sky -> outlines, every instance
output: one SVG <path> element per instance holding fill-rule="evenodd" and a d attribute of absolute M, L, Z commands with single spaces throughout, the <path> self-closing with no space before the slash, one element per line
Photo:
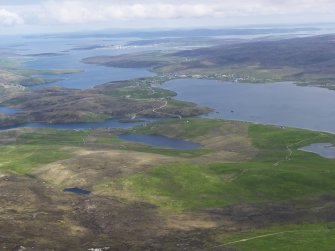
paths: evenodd
<path fill-rule="evenodd" d="M 254 25 L 264 26 L 274 24 L 295 24 L 331 22 L 335 22 L 335 0 L 144 0 L 138 1 L 130 0 L 5 0 L 0 0 L 0 34 L 19 33 L 39 33 L 62 32 L 108 29 L 131 29 L 174 28 L 209 27 L 249 26 Z"/>

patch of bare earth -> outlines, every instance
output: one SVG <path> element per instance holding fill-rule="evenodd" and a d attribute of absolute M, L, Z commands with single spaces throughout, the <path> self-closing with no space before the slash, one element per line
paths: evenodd
<path fill-rule="evenodd" d="M 240 122 L 224 122 L 222 126 L 212 129 L 205 135 L 194 139 L 206 148 L 213 149 L 213 153 L 202 156 L 195 159 L 196 162 L 212 163 L 221 162 L 233 162 L 245 160 L 249 160 L 256 156 L 258 150 L 252 145 L 248 136 L 248 124 Z"/>
<path fill-rule="evenodd" d="M 0 200 L 1 206 L 0 229 L 0 250 L 19 250 L 23 247 L 27 250 L 88 250 L 92 248 L 108 247 L 112 250 L 197 250 L 217 246 L 216 235 L 224 233 L 237 233 L 244 230 L 266 227 L 276 224 L 292 224 L 326 222 L 335 221 L 335 196 L 325 196 L 313 199 L 297 201 L 262 203 L 244 203 L 218 208 L 212 208 L 187 211 L 175 215 L 163 213 L 154 206 L 145 202 L 135 202 L 124 200 L 111 196 L 98 196 L 94 194 L 86 196 L 64 193 L 61 187 L 32 176 L 25 177 L 2 173 L 0 177 L 0 187 L 1 191 Z M 108 158 L 121 157 L 126 158 L 124 151 L 116 151 L 112 153 L 83 151 L 77 158 L 86 157 L 80 161 L 92 167 L 91 156 L 101 158 L 107 154 Z M 132 169 L 125 172 L 136 172 L 153 162 L 147 163 L 148 154 L 135 155 L 141 169 Z M 234 250 L 221 246 L 219 250 Z M 89 168 L 81 169 L 84 174 Z M 104 159 L 103 163 L 107 163 L 110 159 Z M 115 175 L 123 175 L 119 170 Z M 102 154 L 97 156 L 93 154 Z"/>
<path fill-rule="evenodd" d="M 261 203 L 244 203 L 228 206 L 221 208 L 205 209 L 200 211 L 208 215 L 209 219 L 218 223 L 220 229 L 230 231 L 237 231 L 270 226 L 274 224 L 296 224 L 307 223 L 330 222 L 335 221 L 335 196 L 322 196 L 317 198 L 311 199 L 283 202 Z"/>
<path fill-rule="evenodd" d="M 54 199 L 57 197 L 61 198 L 58 191 L 47 185 L 33 178 L 5 174 L 0 177 L 0 188 L 1 192 L 0 199 L 1 208 L 0 225 L 0 250 L 66 250 L 64 247 L 75 248 L 71 250 L 81 250 L 76 248 L 80 243 L 80 238 L 86 234 L 86 229 L 68 219 L 66 212 L 62 208 L 63 203 L 71 205 L 71 201 L 63 201 Z"/>
<path fill-rule="evenodd" d="M 32 177 L 26 177 L 2 174 L 0 180 L 0 188 L 2 192 L 0 198 L 1 207 L 0 228 L 0 250 L 8 251 L 17 250 L 39 251 L 58 250 L 64 251 L 71 250 L 77 251 L 106 247 L 112 250 L 183 250 L 182 246 L 187 247 L 191 250 L 196 250 L 207 238 L 205 232 L 197 233 L 175 229 L 170 226 L 154 205 L 143 202 L 135 202 L 123 201 L 110 196 L 98 196 L 94 195 L 82 196 L 63 192 L 56 187 L 51 186 Z"/>
<path fill-rule="evenodd" d="M 36 170 L 34 174 L 46 181 L 63 187 L 70 186 L 81 186 L 90 187 L 101 181 L 113 179 L 121 176 L 134 174 L 140 172 L 157 165 L 180 162 L 183 159 L 155 154 L 130 151 L 114 150 L 106 151 L 80 150 L 78 155 L 72 158 L 52 163 Z"/>

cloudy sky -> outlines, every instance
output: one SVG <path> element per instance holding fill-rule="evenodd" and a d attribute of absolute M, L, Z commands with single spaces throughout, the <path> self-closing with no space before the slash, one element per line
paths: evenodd
<path fill-rule="evenodd" d="M 93 29 L 120 28 L 118 29 L 133 28 L 137 29 L 144 28 L 156 28 L 210 27 L 243 26 L 257 24 L 263 25 L 274 24 L 289 24 L 335 22 L 335 0 L 144 0 L 138 1 L 130 0 L 6 0 L 0 0 L 0 34 L 11 33 L 25 33 L 48 32 L 71 31 Z"/>

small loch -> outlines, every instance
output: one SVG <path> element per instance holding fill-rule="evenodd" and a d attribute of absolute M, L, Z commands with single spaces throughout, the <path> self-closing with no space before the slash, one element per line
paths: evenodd
<path fill-rule="evenodd" d="M 198 149 L 202 146 L 201 145 L 193 142 L 164 136 L 160 135 L 155 135 L 135 134 L 121 134 L 120 136 L 119 134 L 119 139 L 126 141 L 132 142 L 141 143 L 155 147 L 166 148 L 174 149 L 179 150 L 194 150 Z"/>
<path fill-rule="evenodd" d="M 81 195 L 87 195 L 91 193 L 90 191 L 75 187 L 71 188 L 67 188 L 63 190 L 64 192 L 73 193 Z"/>
<path fill-rule="evenodd" d="M 335 146 L 330 143 L 316 143 L 305 147 L 299 148 L 299 150 L 307 152 L 309 152 L 317 154 L 322 157 L 331 159 L 335 159 Z"/>

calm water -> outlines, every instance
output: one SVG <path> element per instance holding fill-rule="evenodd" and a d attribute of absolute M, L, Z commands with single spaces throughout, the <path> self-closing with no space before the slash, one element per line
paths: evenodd
<path fill-rule="evenodd" d="M 46 75 L 41 77 L 52 78 L 59 78 L 64 80 L 58 82 L 39 86 L 35 86 L 35 88 L 43 88 L 47 86 L 60 86 L 68 88 L 85 89 L 91 88 L 98 84 L 103 84 L 112 81 L 127 80 L 136 78 L 153 76 L 154 74 L 145 69 L 122 68 L 108 67 L 91 64 L 85 64 L 81 62 L 83 58 L 104 55 L 115 55 L 128 53 L 139 52 L 141 49 L 97 49 L 93 50 L 85 50 L 75 51 L 71 50 L 67 51 L 65 55 L 36 57 L 31 61 L 24 63 L 25 66 L 35 69 L 76 69 L 82 71 L 74 74 L 56 75 Z"/>
<path fill-rule="evenodd" d="M 90 191 L 78 188 L 76 187 L 72 187 L 74 188 L 67 188 L 62 191 L 67 192 L 74 193 L 82 195 L 87 195 L 91 193 Z"/>
<path fill-rule="evenodd" d="M 58 38 L 34 38 L 12 37 L 8 37 L 0 42 L 0 48 L 9 48 L 13 51 L 21 55 L 28 55 L 48 53 L 54 53 L 58 56 L 30 56 L 31 60 L 27 62 L 23 63 L 26 67 L 37 69 L 49 70 L 56 69 L 73 69 L 80 70 L 81 73 L 60 75 L 46 75 L 42 77 L 50 78 L 65 79 L 59 82 L 33 87 L 36 88 L 43 88 L 49 86 L 60 86 L 70 88 L 84 89 L 91 88 L 98 84 L 103 84 L 112 81 L 126 80 L 136 78 L 153 76 L 154 74 L 146 69 L 118 68 L 101 66 L 90 64 L 85 64 L 81 62 L 83 58 L 98 56 L 110 56 L 138 52 L 148 50 L 145 48 L 129 48 L 119 49 L 110 47 L 114 45 L 123 45 L 127 43 L 127 40 L 121 40 L 111 39 L 107 40 L 95 38 L 74 39 Z M 89 50 L 73 50 L 74 48 L 95 46 L 96 45 L 110 46 L 106 48 L 100 48 Z"/>
<path fill-rule="evenodd" d="M 194 102 L 203 106 L 207 106 L 217 110 L 207 116 L 213 118 L 248 121 L 269 124 L 295 127 L 328 132 L 335 133 L 335 92 L 327 89 L 314 87 L 302 87 L 289 83 L 261 84 L 252 84 L 234 83 L 211 80 L 180 79 L 182 80 L 174 80 L 164 83 L 163 87 L 178 93 L 176 99 L 184 100 Z"/>
<path fill-rule="evenodd" d="M 34 57 L 29 61 L 24 63 L 25 66 L 35 69 L 42 69 L 46 70 L 53 69 L 74 69 L 81 70 L 81 73 L 58 75 L 45 75 L 42 77 L 53 78 L 60 78 L 65 80 L 54 83 L 32 87 L 35 88 L 43 88 L 56 85 L 71 88 L 85 89 L 94 87 L 95 85 L 113 81 L 124 80 L 142 77 L 152 76 L 154 74 L 145 69 L 130 69 L 107 67 L 90 64 L 85 64 L 81 62 L 83 58 L 102 55 L 116 55 L 128 53 L 139 52 L 145 48 L 137 48 L 115 49 L 116 48 L 85 50 L 73 50 L 73 48 L 99 44 L 112 45 L 124 44 L 128 41 L 111 40 L 107 41 L 102 41 L 98 39 L 87 38 L 83 39 L 46 39 L 40 38 L 34 39 L 30 39 L 19 37 L 7 37 L 4 39 L 0 40 L 0 46 L 4 48 L 10 48 L 17 53 L 23 55 L 50 53 L 60 54 L 56 56 L 38 56 Z M 122 123 L 116 120 L 110 120 L 106 121 L 93 123 L 75 123 L 53 124 L 31 123 L 13 127 L 4 127 L 0 129 L 5 129 L 21 127 L 44 128 L 71 129 L 75 129 L 79 130 L 83 129 L 106 128 L 127 128 L 144 124 L 151 121 L 130 123 Z M 0 107 L 0 113 L 13 114 L 20 111 L 5 107 Z"/>
<path fill-rule="evenodd" d="M 0 106 L 0 113 L 5 114 L 13 114 L 20 113 L 20 111 L 16 109 L 6 107 Z"/>
<path fill-rule="evenodd" d="M 313 87 L 301 87 L 288 83 L 264 84 L 240 84 L 210 80 L 183 79 L 170 81 L 162 86 L 178 93 L 177 99 L 185 100 L 214 108 L 216 112 L 209 114 L 209 118 L 215 118 L 247 121 L 270 124 L 296 127 L 335 133 L 335 92 L 325 89 Z M 71 50 L 74 48 L 93 45 L 107 44 L 111 45 L 124 44 L 128 41 L 111 40 L 103 40 L 95 38 L 79 39 L 30 39 L 13 37 L 0 41 L 0 46 L 4 48 L 11 48 L 22 55 L 45 53 L 63 53 L 63 55 L 35 57 L 24 65 L 37 69 L 78 69 L 83 71 L 75 74 L 46 76 L 56 78 L 64 78 L 64 80 L 50 85 L 58 85 L 66 87 L 83 89 L 90 88 L 96 85 L 112 81 L 131 79 L 139 77 L 152 76 L 150 72 L 144 69 L 124 69 L 85 64 L 81 62 L 83 58 L 102 55 L 116 55 L 143 51 L 147 48 L 135 48 L 117 49 L 113 48 L 88 50 Z M 24 126 L 70 129 L 82 129 L 106 127 L 114 127 L 118 128 L 134 126 L 131 124 L 125 124 L 114 121 L 106 121 L 108 122 L 52 125 L 44 124 L 28 124 Z M 7 108 L 3 108 L 2 113 L 13 113 L 18 112 Z M 42 88 L 48 85 L 44 85 L 36 88 Z"/>
<path fill-rule="evenodd" d="M 118 137 L 121 139 L 127 141 L 141 143 L 157 147 L 170 148 L 178 150 L 193 150 L 197 149 L 201 147 L 201 145 L 196 143 L 179 139 L 167 137 L 160 135 L 154 135 L 134 134 L 123 134 Z"/>
<path fill-rule="evenodd" d="M 48 128 L 59 129 L 80 130 L 84 130 L 102 128 L 129 128 L 146 124 L 155 121 L 154 119 L 146 119 L 146 120 L 142 122 L 138 122 L 124 123 L 114 119 L 110 120 L 108 120 L 99 122 L 79 123 L 61 123 L 57 124 L 35 123 L 29 123 L 21 125 L 5 127 L 0 127 L 0 130 L 5 130 L 9 129 L 26 127 L 35 128 Z"/>
<path fill-rule="evenodd" d="M 315 143 L 317 144 L 312 144 L 308 146 L 300 148 L 299 150 L 315 153 L 322 157 L 326 158 L 335 159 L 335 148 L 332 144 L 328 143 Z"/>

